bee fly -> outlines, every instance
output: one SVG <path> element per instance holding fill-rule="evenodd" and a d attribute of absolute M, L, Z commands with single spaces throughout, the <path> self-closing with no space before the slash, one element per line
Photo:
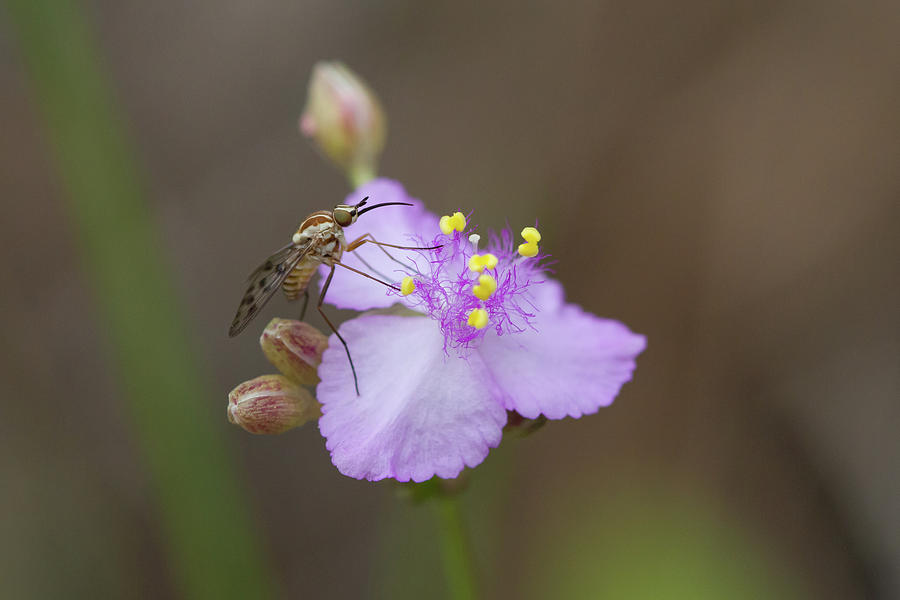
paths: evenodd
<path fill-rule="evenodd" d="M 395 245 L 379 242 L 370 234 L 366 234 L 347 244 L 342 228 L 352 225 L 360 215 L 376 208 L 394 205 L 413 206 L 404 202 L 386 202 L 365 207 L 369 197 L 354 205 L 337 204 L 332 211 L 318 211 L 308 215 L 293 235 L 290 243 L 273 254 L 248 277 L 248 286 L 229 330 L 229 337 L 237 336 L 259 312 L 281 286 L 288 300 L 295 300 L 302 294 L 304 298 L 301 320 L 305 314 L 309 296 L 308 286 L 319 265 L 324 264 L 331 268 L 322 288 L 317 305 L 317 310 L 344 346 L 353 375 L 356 392 L 359 396 L 357 376 L 348 345 L 322 309 L 322 305 L 335 271 L 335 266 L 340 266 L 398 291 L 400 288 L 341 262 L 343 252 L 351 252 L 368 242 L 380 247 L 392 260 L 396 260 L 383 247 L 413 250 L 428 250 L 437 248 L 421 248 Z"/>

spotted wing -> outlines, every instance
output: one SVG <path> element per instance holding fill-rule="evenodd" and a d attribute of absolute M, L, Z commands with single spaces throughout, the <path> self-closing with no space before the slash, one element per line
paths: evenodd
<path fill-rule="evenodd" d="M 240 333 L 267 303 L 293 269 L 303 258 L 307 253 L 312 244 L 299 245 L 289 244 L 271 256 L 248 277 L 248 285 L 229 330 L 229 336 L 234 337 Z"/>

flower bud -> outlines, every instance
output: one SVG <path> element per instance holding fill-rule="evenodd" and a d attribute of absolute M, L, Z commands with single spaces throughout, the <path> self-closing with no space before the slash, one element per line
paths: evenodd
<path fill-rule="evenodd" d="M 326 157 L 344 170 L 354 185 L 358 186 L 374 177 L 379 157 L 385 143 L 386 133 L 386 121 L 384 112 L 377 98 L 367 85 L 354 73 L 339 61 L 316 63 L 309 83 L 307 103 L 301 116 L 299 124 L 301 133 L 314 140 Z"/>
<path fill-rule="evenodd" d="M 281 375 L 264 375 L 240 384 L 230 392 L 227 414 L 229 421 L 254 434 L 279 434 L 301 425 L 320 416 L 320 405 L 307 390 Z"/>
<path fill-rule="evenodd" d="M 264 330 L 260 338 L 260 345 L 267 359 L 284 375 L 297 383 L 305 385 L 313 385 L 319 382 L 317 368 L 321 361 L 322 354 L 328 345 L 328 338 L 312 326 L 300 321 L 286 319 L 274 318 Z"/>

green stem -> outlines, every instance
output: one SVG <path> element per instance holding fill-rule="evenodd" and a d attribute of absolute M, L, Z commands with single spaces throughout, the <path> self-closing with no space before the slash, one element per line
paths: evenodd
<path fill-rule="evenodd" d="M 348 169 L 347 174 L 348 179 L 353 189 L 355 189 L 370 181 L 376 177 L 376 171 L 373 165 L 358 165 Z"/>
<path fill-rule="evenodd" d="M 438 518 L 442 560 L 448 585 L 449 597 L 453 600 L 471 600 L 476 598 L 472 562 L 461 516 L 458 497 L 454 495 L 438 494 L 433 500 Z"/>
<path fill-rule="evenodd" d="M 178 302 L 169 269 L 150 213 L 133 151 L 84 16 L 72 0 L 6 0 L 8 13 L 58 167 L 70 216 L 98 306 L 94 316 L 104 335 L 110 360 L 116 365 L 122 400 L 129 409 L 137 446 L 148 470 L 159 509 L 159 520 L 180 598 L 271 598 L 273 581 L 246 503 L 246 491 L 235 476 L 224 439 L 224 411 L 212 409 L 217 399 L 223 408 L 226 394 L 208 389 L 189 339 L 190 327 Z"/>

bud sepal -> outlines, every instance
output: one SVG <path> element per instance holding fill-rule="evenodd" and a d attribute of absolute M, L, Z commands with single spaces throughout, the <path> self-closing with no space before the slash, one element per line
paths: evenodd
<path fill-rule="evenodd" d="M 254 434 L 279 434 L 302 425 L 308 421 L 321 416 L 321 406 L 307 390 L 284 376 L 272 374 L 260 376 L 240 384 L 229 393 L 227 416 L 229 421 Z"/>
<path fill-rule="evenodd" d="M 322 355 L 328 345 L 328 338 L 318 330 L 304 322 L 289 319 L 273 318 L 263 331 L 260 338 L 260 346 L 267 359 L 284 375 L 297 383 L 304 385 L 315 385 L 320 381 L 316 371 L 322 359 Z"/>

